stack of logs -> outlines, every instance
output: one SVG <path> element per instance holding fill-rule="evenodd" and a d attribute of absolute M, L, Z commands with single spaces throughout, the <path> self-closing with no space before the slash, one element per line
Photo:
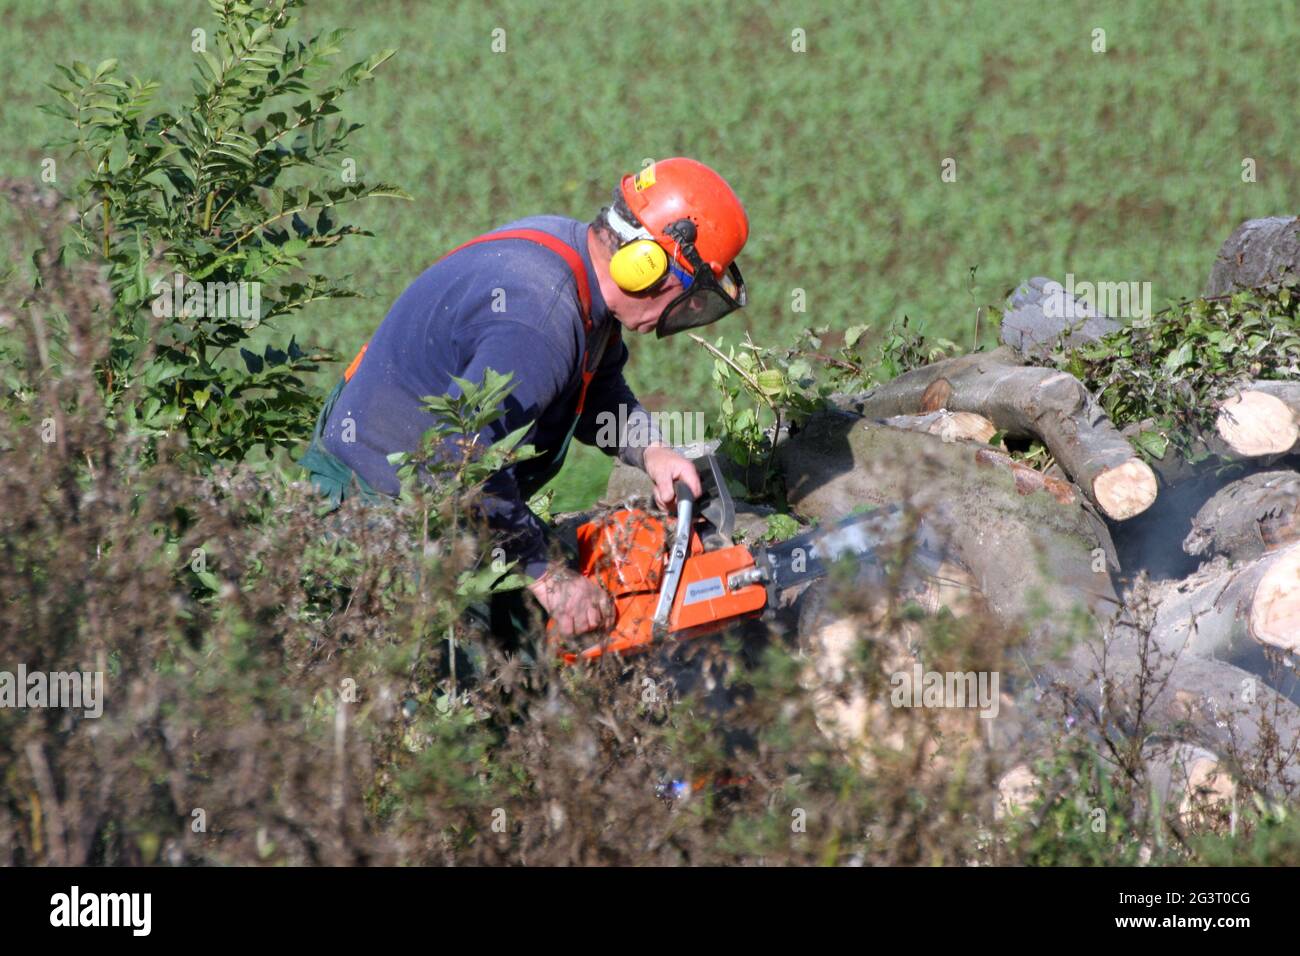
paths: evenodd
<path fill-rule="evenodd" d="M 1060 285 L 1034 278 L 1015 292 L 1003 320 L 1002 347 L 917 368 L 864 394 L 837 396 L 836 409 L 818 414 L 777 445 L 776 458 L 793 514 L 826 523 L 867 504 L 910 503 L 942 536 L 953 559 L 965 567 L 993 619 L 1034 624 L 1020 654 L 1027 665 L 1020 700 L 1041 701 L 1046 685 L 1065 690 L 1064 698 L 1102 724 L 1151 740 L 1166 739 L 1193 754 L 1202 778 L 1222 779 L 1222 771 L 1287 796 L 1300 781 L 1300 760 L 1278 766 L 1261 756 L 1270 748 L 1286 753 L 1300 746 L 1300 689 L 1290 669 L 1300 638 L 1300 381 L 1261 381 L 1242 384 L 1220 403 L 1214 431 L 1196 437 L 1217 463 L 1237 463 L 1225 481 L 1220 467 L 1190 469 L 1180 462 L 1147 464 L 1076 377 L 1040 364 L 1062 335 L 1074 343 L 1098 338 L 1118 325 L 1094 311 L 1079 314 Z M 1223 245 L 1207 294 L 1220 295 L 1236 287 L 1267 288 L 1300 272 L 1300 219 L 1247 222 Z M 999 432 L 1008 440 L 1039 440 L 1055 462 L 1045 473 L 1018 462 L 988 442 Z M 1095 639 L 1077 640 L 1080 608 Z M 1149 673 L 1156 659 L 1160 673 L 1153 687 Z"/>
<path fill-rule="evenodd" d="M 1073 375 L 1037 365 L 1062 337 L 1072 344 L 1095 340 L 1119 325 L 1071 300 L 1060 284 L 1034 278 L 1013 293 L 1002 327 L 1002 347 L 916 369 L 864 394 L 837 397 L 839 411 L 819 415 L 777 449 L 792 511 L 809 518 L 829 521 L 864 503 L 910 502 L 938 526 L 995 616 L 1008 621 L 1038 620 L 1026 651 L 1033 684 L 1053 683 L 1098 720 L 1150 739 L 1165 736 L 1198 755 L 1202 765 L 1218 762 L 1257 782 L 1267 749 L 1286 754 L 1300 744 L 1300 689 L 1291 666 L 1300 645 L 1300 427 L 1300 381 L 1256 381 L 1236 387 L 1218 406 L 1214 431 L 1193 437 L 1219 467 L 1191 468 L 1172 454 L 1153 471 Z M 1207 294 L 1224 295 L 1243 281 L 1264 289 L 1295 277 L 1300 257 L 1300 220 L 1248 222 L 1224 244 Z M 1040 441 L 1055 462 L 1045 473 L 1026 466 L 986 443 L 996 434 Z M 1191 573 L 1134 588 L 1137 572 L 1196 562 Z M 1287 794 L 1300 779 L 1300 766 L 1270 767 L 1270 788 Z M 1070 642 L 1077 608 L 1086 608 L 1099 641 Z M 1154 682 L 1139 675 L 1159 670 Z"/>

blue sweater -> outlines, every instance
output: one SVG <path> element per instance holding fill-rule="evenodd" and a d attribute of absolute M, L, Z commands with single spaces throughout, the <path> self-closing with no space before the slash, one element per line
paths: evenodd
<path fill-rule="evenodd" d="M 529 422 L 535 423 L 524 441 L 535 446 L 543 457 L 502 471 L 487 483 L 483 511 L 505 550 L 531 576 L 540 576 L 547 563 L 547 537 L 544 525 L 525 504 L 545 479 L 545 466 L 556 456 L 573 421 L 581 379 L 581 362 L 586 339 L 575 281 L 565 259 L 533 241 L 509 239 L 475 245 L 448 256 L 426 269 L 399 297 L 370 340 L 364 358 L 338 397 L 322 434 L 324 446 L 380 492 L 396 496 L 401 488 L 389 453 L 415 450 L 434 419 L 420 403 L 423 396 L 460 393 L 451 376 L 480 383 L 487 368 L 514 375 L 514 389 L 504 403 L 504 416 L 481 434 L 484 441 L 495 441 Z M 611 337 L 589 391 L 574 438 L 594 445 L 606 412 L 618 418 L 620 405 L 625 406 L 623 420 L 657 437 L 622 374 L 629 353 L 620 337 Z M 587 271 L 591 297 L 591 320 L 596 328 L 616 322 L 603 299 L 586 245 L 587 224 L 555 215 L 522 219 L 500 228 L 531 228 L 551 233 L 579 252 Z M 619 446 L 602 449 L 639 468 L 645 448 L 625 446 L 628 431 L 619 435 Z"/>

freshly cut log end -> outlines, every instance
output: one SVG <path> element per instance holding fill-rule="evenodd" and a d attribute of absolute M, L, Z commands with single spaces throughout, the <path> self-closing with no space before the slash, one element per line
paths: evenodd
<path fill-rule="evenodd" d="M 1222 403 L 1216 422 L 1216 430 L 1219 436 L 1232 451 L 1243 457 L 1257 457 L 1284 453 L 1290 450 L 1300 438 L 1300 428 L 1290 407 L 1278 397 L 1254 390 L 1245 390 Z"/>
<path fill-rule="evenodd" d="M 1300 546 L 1294 546 L 1276 557 L 1257 587 L 1252 604 L 1249 626 L 1253 637 L 1263 643 L 1292 654 L 1300 649 Z"/>
<path fill-rule="evenodd" d="M 943 424 L 938 433 L 941 438 L 947 441 L 964 440 L 986 443 L 992 439 L 997 430 L 993 423 L 983 416 L 972 412 L 945 412 Z"/>
<path fill-rule="evenodd" d="M 1278 654 L 1289 657 L 1300 649 L 1300 544 L 1293 545 L 1252 560 L 1232 564 L 1221 557 L 1206 563 L 1192 575 L 1178 582 L 1165 582 L 1155 587 L 1159 603 L 1149 636 L 1162 653 L 1225 660 L 1269 679 Z M 1300 688 L 1291 681 L 1286 693 L 1300 701 Z"/>
<path fill-rule="evenodd" d="M 953 389 L 952 384 L 945 379 L 941 378 L 931 383 L 925 390 L 922 395 L 920 410 L 922 414 L 938 411 L 946 408 L 951 400 Z"/>
<path fill-rule="evenodd" d="M 1232 803 L 1238 793 L 1236 783 L 1227 769 L 1219 760 L 1211 755 L 1201 755 L 1190 761 L 1186 767 L 1185 796 L 1180 806 L 1180 815 L 1188 817 L 1197 812 L 1198 804 L 1208 807 L 1221 807 Z"/>
<path fill-rule="evenodd" d="M 1147 510 L 1156 500 L 1158 493 L 1158 482 L 1152 469 L 1140 459 L 1135 458 L 1103 472 L 1095 478 L 1092 489 L 1093 497 L 1108 517 L 1118 521 L 1129 519 Z"/>
<path fill-rule="evenodd" d="M 1186 741 L 1150 745 L 1144 748 L 1143 756 L 1148 772 L 1150 789 L 1164 804 L 1174 807 L 1185 824 L 1207 825 L 1212 823 L 1215 816 L 1228 810 L 1237 797 L 1238 787 L 1227 764 L 1211 751 Z"/>

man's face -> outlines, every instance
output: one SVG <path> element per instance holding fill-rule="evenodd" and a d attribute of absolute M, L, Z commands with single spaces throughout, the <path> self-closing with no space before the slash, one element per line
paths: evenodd
<path fill-rule="evenodd" d="M 641 333 L 653 332 L 663 311 L 683 290 L 679 278 L 670 275 L 666 281 L 653 293 L 632 294 L 624 293 L 615 312 L 621 323 L 630 331 Z"/>

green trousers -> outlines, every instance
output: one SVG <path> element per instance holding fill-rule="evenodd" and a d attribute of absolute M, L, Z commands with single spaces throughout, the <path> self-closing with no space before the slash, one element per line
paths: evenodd
<path fill-rule="evenodd" d="M 382 503 L 387 497 L 376 491 L 347 465 L 327 450 L 323 442 L 323 429 L 345 384 L 341 378 L 325 400 L 317 420 L 313 435 L 307 450 L 297 463 L 308 471 L 311 483 L 332 505 L 331 510 L 337 509 L 344 500 L 358 496 L 370 504 Z"/>

